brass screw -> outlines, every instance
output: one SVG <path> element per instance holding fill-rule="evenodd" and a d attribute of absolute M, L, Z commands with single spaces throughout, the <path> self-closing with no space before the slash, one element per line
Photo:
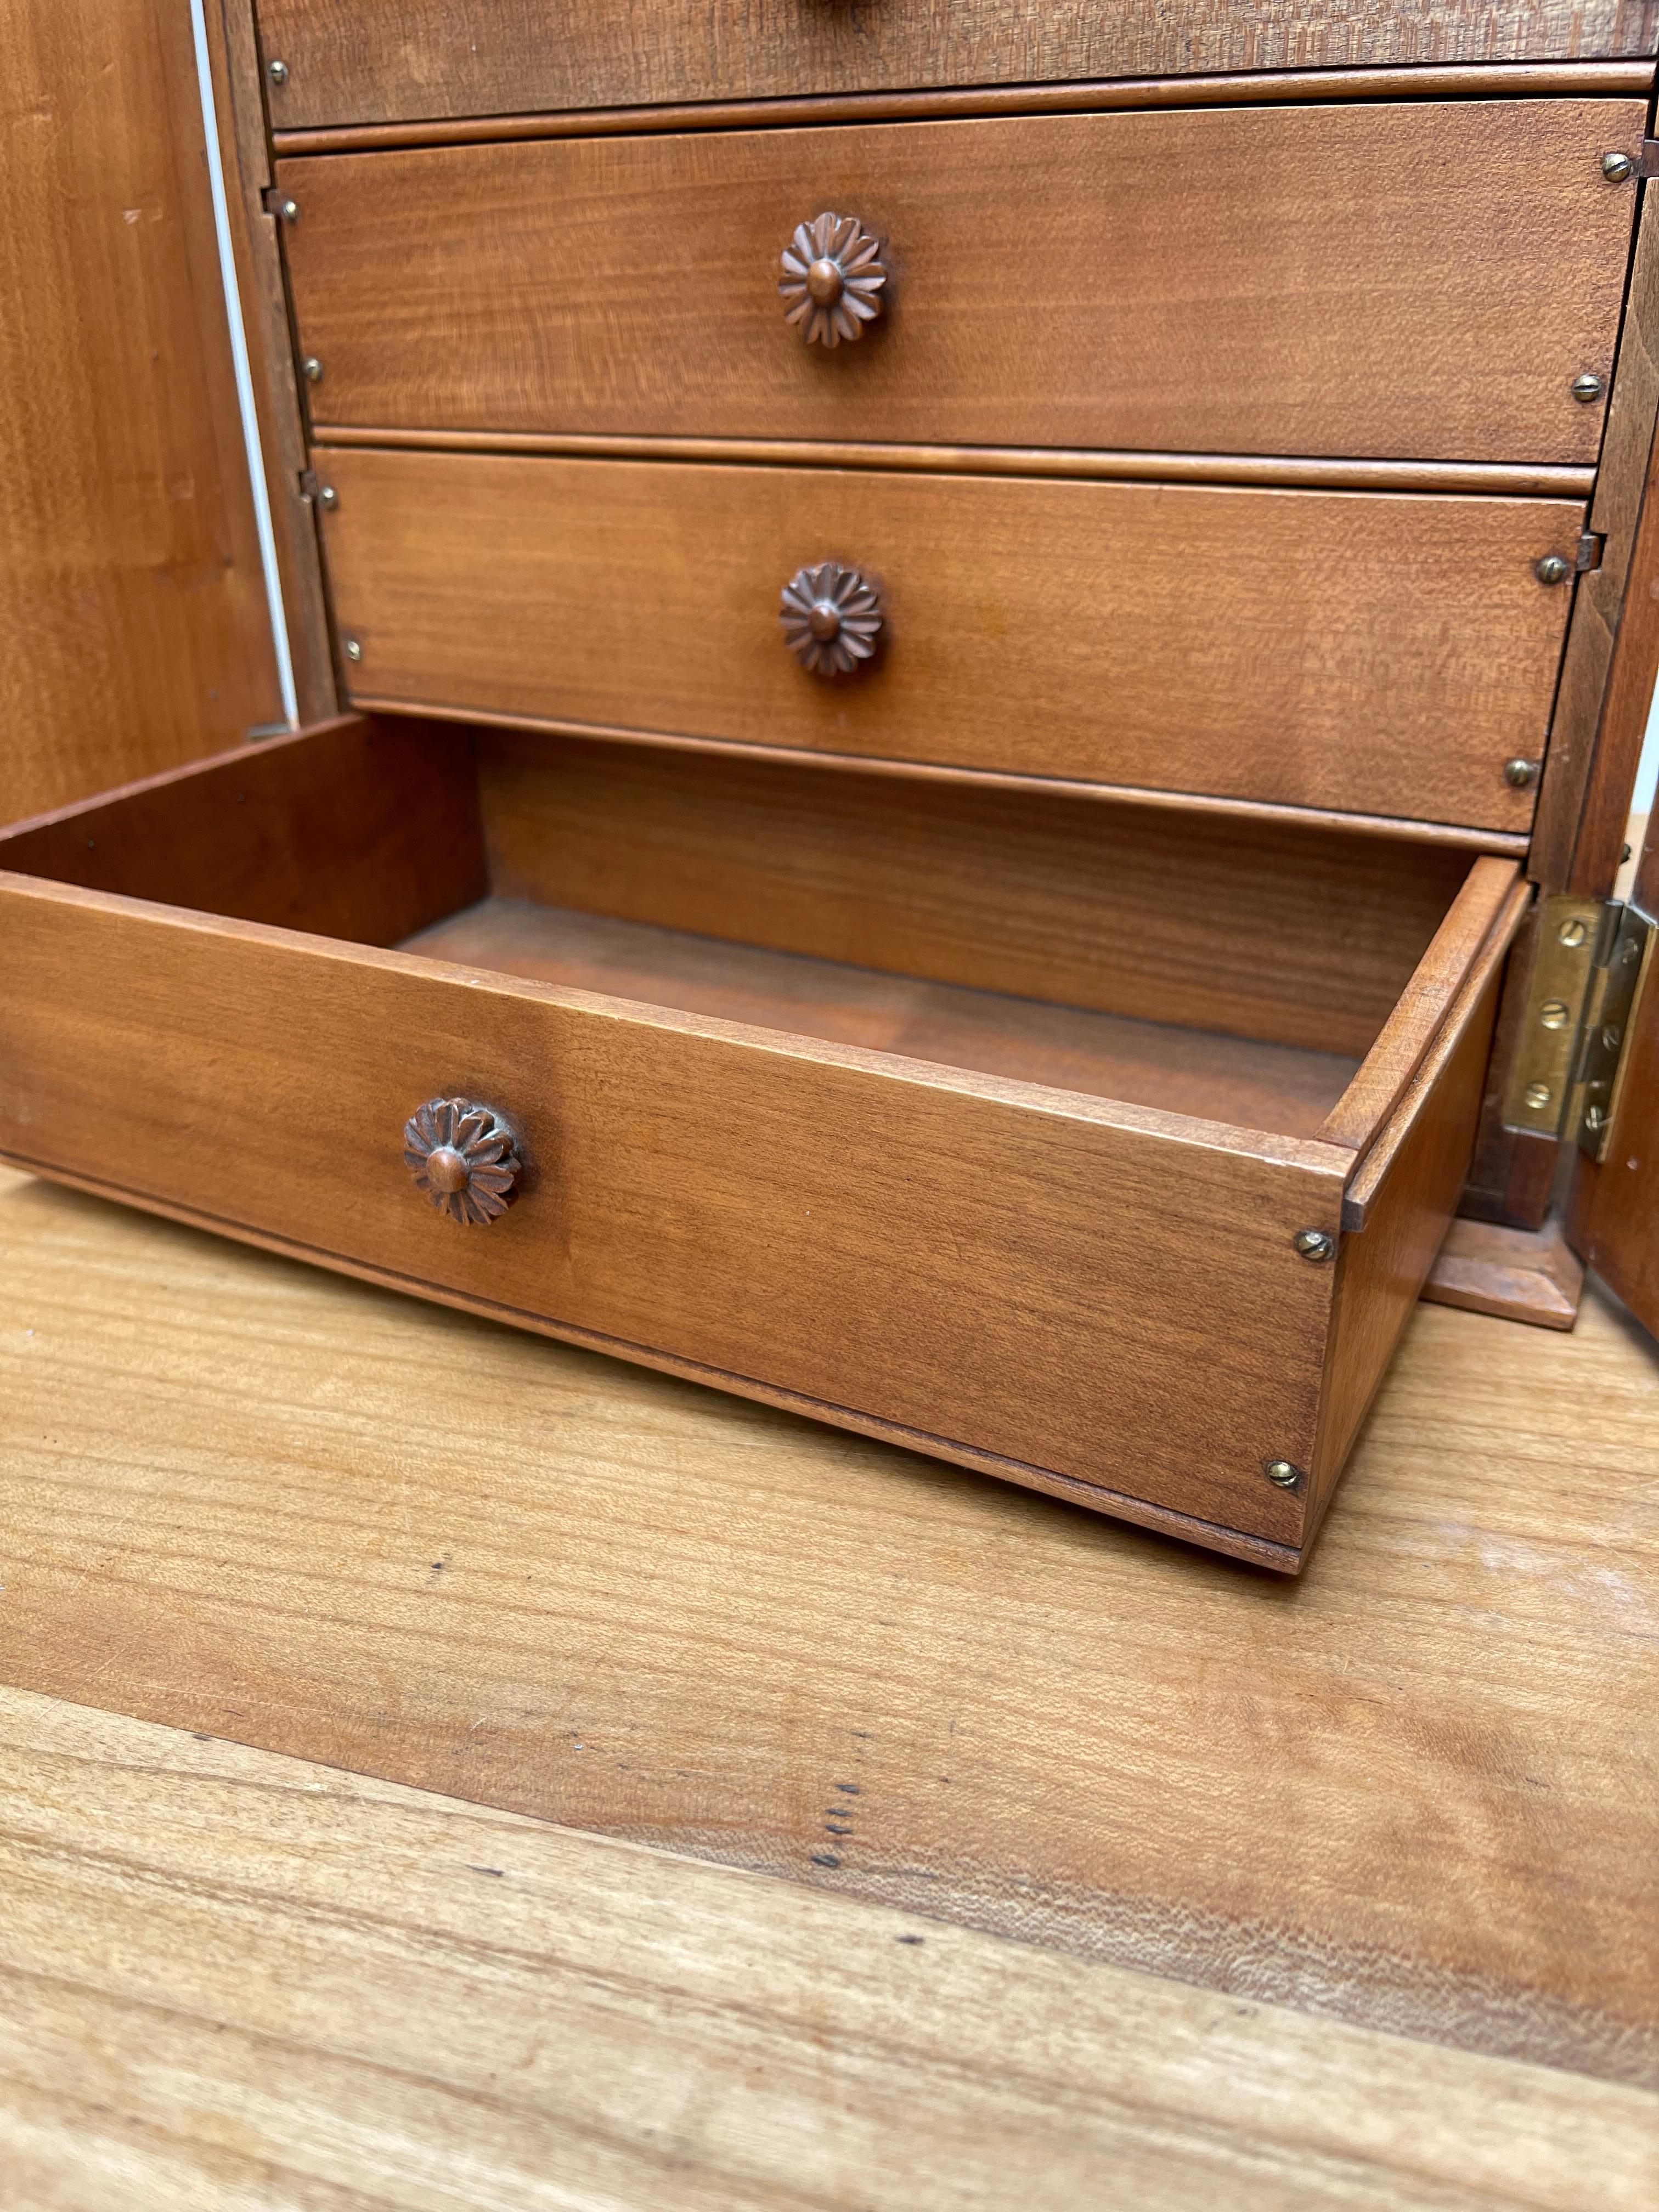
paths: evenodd
<path fill-rule="evenodd" d="M 323 374 L 323 365 L 319 358 L 307 356 L 302 362 L 302 373 L 308 382 L 315 384 L 321 380 Z"/>
<path fill-rule="evenodd" d="M 1604 382 L 1600 377 L 1589 373 L 1584 373 L 1575 378 L 1571 388 L 1573 398 L 1583 404 L 1589 404 L 1600 400 L 1604 393 Z"/>
<path fill-rule="evenodd" d="M 356 637 L 347 637 L 343 642 L 343 650 L 346 659 L 355 664 L 362 661 L 362 647 L 361 643 Z"/>
<path fill-rule="evenodd" d="M 1550 553 L 1540 558 L 1534 565 L 1534 573 L 1540 581 L 1547 585 L 1554 585 L 1565 581 L 1572 572 L 1571 565 L 1565 556 L 1558 553 Z"/>
<path fill-rule="evenodd" d="M 1571 917 L 1563 922 L 1558 932 L 1559 942 L 1571 949 L 1579 948 L 1585 943 L 1588 933 L 1587 925 L 1582 918 Z"/>
<path fill-rule="evenodd" d="M 274 59 L 267 66 L 267 76 L 272 85 L 279 88 L 286 84 L 289 73 L 287 64 L 280 59 Z M 1606 160 L 1614 157 L 1604 157 L 1604 168 Z"/>
<path fill-rule="evenodd" d="M 1570 1018 L 1570 1009 L 1565 1002 L 1556 999 L 1545 1003 L 1540 1012 L 1540 1019 L 1543 1026 L 1551 1030 L 1556 1030 L 1565 1027 Z"/>
<path fill-rule="evenodd" d="M 1622 1030 L 1619 1025 L 1609 1024 L 1603 1026 L 1601 1035 L 1603 1048 L 1610 1052 L 1617 1049 L 1621 1042 Z"/>
<path fill-rule="evenodd" d="M 1535 781 L 1538 774 L 1538 763 L 1517 757 L 1510 760 L 1504 764 L 1504 774 L 1506 781 L 1514 788 L 1523 789 L 1530 787 Z"/>
<path fill-rule="evenodd" d="M 1328 1261 L 1334 1256 L 1336 1249 L 1335 1239 L 1327 1232 L 1311 1229 L 1305 1229 L 1297 1233 L 1293 1240 L 1294 1249 L 1301 1256 L 1316 1262 Z"/>
<path fill-rule="evenodd" d="M 1598 1105 L 1591 1105 L 1586 1109 L 1583 1117 L 1585 1127 L 1593 1133 L 1600 1131 L 1607 1124 L 1607 1115 L 1606 1110 Z"/>
<path fill-rule="evenodd" d="M 1601 155 L 1601 166 L 1602 175 L 1611 183 L 1620 183 L 1628 180 L 1635 173 L 1637 165 L 1634 159 L 1626 153 L 1620 151 L 1609 151 Z"/>
<path fill-rule="evenodd" d="M 1304 1471 L 1288 1461 L 1278 1459 L 1267 1463 L 1265 1471 L 1269 1480 L 1281 1488 L 1293 1490 L 1300 1486 L 1304 1479 Z"/>
<path fill-rule="evenodd" d="M 1527 1085 L 1524 1094 L 1525 1104 L 1535 1110 L 1540 1110 L 1550 1103 L 1552 1097 L 1551 1086 L 1539 1080 Z"/>
<path fill-rule="evenodd" d="M 318 497 L 319 504 L 325 511 L 331 512 L 338 506 L 338 494 L 333 486 L 325 485 L 319 488 Z"/>

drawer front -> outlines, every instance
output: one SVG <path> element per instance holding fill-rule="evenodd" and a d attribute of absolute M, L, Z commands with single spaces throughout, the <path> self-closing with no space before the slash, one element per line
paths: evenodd
<path fill-rule="evenodd" d="M 362 653 L 350 669 L 358 702 L 479 713 L 1195 793 L 1524 831 L 1533 796 L 1505 781 L 1504 762 L 1540 754 L 1571 591 L 1536 580 L 1539 556 L 1574 547 L 1583 510 L 1557 501 L 1273 491 L 341 449 L 319 458 L 338 497 L 325 528 L 338 621 Z M 850 677 L 810 673 L 790 653 L 779 617 L 781 589 L 802 568 L 831 560 L 855 566 L 878 586 L 884 625 L 877 659 Z"/>
<path fill-rule="evenodd" d="M 8 979 L 0 1009 L 0 1151 L 390 1274 L 407 1287 L 446 1289 L 605 1343 L 695 1363 L 714 1382 L 741 1377 L 1097 1485 L 1284 1543 L 1297 1542 L 1303 1505 L 1262 1474 L 1275 1456 L 1310 1465 L 1334 1273 L 1298 1259 L 1291 1240 L 1303 1226 L 1336 1230 L 1347 1152 L 1237 1133 L 842 1049 L 506 981 L 10 877 L 0 882 Z M 404 1121 L 428 1097 L 460 1092 L 491 1104 L 515 1123 L 530 1168 L 523 1196 L 500 1221 L 464 1229 L 427 1206 L 403 1161 Z"/>
<path fill-rule="evenodd" d="M 1640 145 L 1644 110 L 1637 100 L 1559 100 L 1168 112 L 515 143 L 301 159 L 278 165 L 301 215 L 285 231 L 301 346 L 323 364 L 313 404 L 319 423 L 508 433 L 675 434 L 1589 464 L 1597 455 L 1603 409 L 1573 398 L 1575 378 L 1610 376 L 1635 196 L 1601 174 L 1604 150 Z M 889 269 L 881 314 L 858 343 L 809 343 L 786 319 L 779 258 L 798 226 L 828 210 L 859 219 Z"/>
<path fill-rule="evenodd" d="M 857 6 L 802 0 L 702 0 L 697 6 L 665 6 L 662 0 L 566 0 L 551 34 L 545 0 L 490 0 L 488 6 L 437 0 L 258 0 L 264 54 L 283 59 L 286 74 L 270 98 L 277 128 L 615 105 L 772 96 L 922 85 L 983 84 L 1280 68 L 1610 56 L 1643 51 L 1639 15 L 1618 0 L 1578 0 L 1543 9 L 1527 0 L 1304 0 L 1294 7 L 1239 9 L 1206 0 L 1123 0 L 1114 5 L 1033 5 L 1033 0 L 890 0 Z"/>

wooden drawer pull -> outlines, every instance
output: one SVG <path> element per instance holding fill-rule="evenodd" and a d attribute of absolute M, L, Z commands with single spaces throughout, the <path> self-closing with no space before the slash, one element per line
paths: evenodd
<path fill-rule="evenodd" d="M 404 1158 L 416 1184 L 434 1208 L 460 1224 L 485 1225 L 501 1216 L 516 1196 L 522 1168 L 514 1131 L 493 1108 L 461 1097 L 438 1097 L 420 1107 L 404 1126 Z"/>
<path fill-rule="evenodd" d="M 860 572 L 832 561 L 798 571 L 782 590 L 780 618 L 787 646 L 808 671 L 825 678 L 847 673 L 873 655 L 885 621 L 878 591 Z"/>
<path fill-rule="evenodd" d="M 830 347 L 861 337 L 864 325 L 879 314 L 888 273 L 879 257 L 878 240 L 864 230 L 858 219 L 826 211 L 798 228 L 781 258 L 784 275 L 778 289 L 786 303 L 786 321 L 798 328 L 806 342 Z"/>

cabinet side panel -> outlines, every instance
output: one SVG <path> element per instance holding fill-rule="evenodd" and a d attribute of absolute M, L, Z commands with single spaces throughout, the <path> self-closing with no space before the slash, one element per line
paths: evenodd
<path fill-rule="evenodd" d="M 0 630 L 0 820 L 15 820 L 220 749 L 283 720 L 222 289 L 189 12 L 140 0 L 55 0 L 51 7 L 10 3 L 0 9 L 8 83 L 7 221 L 0 230 L 0 450 L 7 480 L 0 532 L 6 586 Z"/>
<path fill-rule="evenodd" d="M 410 1286 L 465 1293 L 628 1352 L 651 1349 L 1115 1490 L 1297 1548 L 1304 1504 L 1265 1480 L 1265 1462 L 1311 1451 L 1331 1294 L 1328 1273 L 1296 1256 L 1297 1230 L 1337 1225 L 1343 1154 L 939 1070 L 444 969 L 10 878 L 0 890 L 9 976 L 0 1024 L 0 1150 L 394 1273 Z M 404 1121 L 427 1098 L 458 1093 L 491 1103 L 515 1122 L 528 1164 L 524 1195 L 501 1221 L 468 1231 L 430 1210 L 404 1163 Z"/>

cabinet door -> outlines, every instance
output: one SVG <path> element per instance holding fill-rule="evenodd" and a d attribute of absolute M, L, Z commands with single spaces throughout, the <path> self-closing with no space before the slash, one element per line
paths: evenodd
<path fill-rule="evenodd" d="M 1659 974 L 1658 934 L 1650 944 L 1646 974 L 1632 1018 L 1632 1031 L 1609 1138 L 1600 1169 L 1589 1170 L 1577 1210 L 1577 1244 L 1587 1262 L 1596 1268 L 1649 1330 L 1659 1336 Z M 1650 922 L 1659 919 L 1659 813 L 1656 810 L 1650 820 L 1631 902 Z"/>

